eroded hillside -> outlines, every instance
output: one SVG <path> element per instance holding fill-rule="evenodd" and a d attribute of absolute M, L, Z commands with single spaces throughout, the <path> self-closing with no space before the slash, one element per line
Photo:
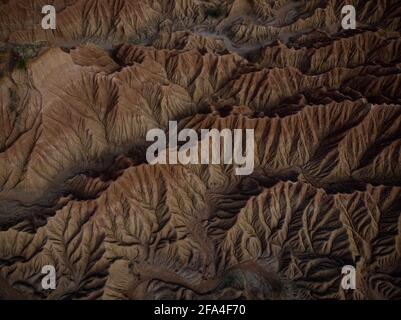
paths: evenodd
<path fill-rule="evenodd" d="M 156 0 L 0 0 L 0 297 L 39 299 L 235 299 L 400 299 L 401 291 L 401 4 L 396 0 L 345 1 L 341 0 L 276 1 L 262 0 Z M 206 129 L 255 129 L 255 168 L 251 176 L 236 176 L 233 165 L 150 165 L 146 159 L 146 133 L 153 128 L 167 129 L 169 120 L 178 121 L 179 128 Z M 350 2 L 356 7 L 358 26 L 356 30 L 341 29 L 341 8 Z M 43 30 L 41 7 L 52 3 L 57 9 L 57 30 Z M 356 290 L 341 289 L 342 266 L 355 265 L 357 277 Z M 54 265 L 57 272 L 57 289 L 42 290 L 43 265 Z"/>

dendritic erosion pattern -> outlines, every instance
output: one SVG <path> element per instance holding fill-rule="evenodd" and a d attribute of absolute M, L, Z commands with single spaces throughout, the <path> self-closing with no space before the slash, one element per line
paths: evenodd
<path fill-rule="evenodd" d="M 0 0 L 0 298 L 59 299 L 401 299 L 401 6 L 399 0 L 307 0 L 300 1 L 280 0 L 175 0 Z M 152 165 L 146 162 L 146 133 L 152 128 L 168 129 L 168 122 L 175 120 L 180 128 L 203 129 L 255 129 L 255 171 L 249 176 L 236 176 L 232 165 Z M 57 9 L 57 30 L 41 29 L 41 6 L 52 3 Z M 352 2 L 357 11 L 357 30 L 341 29 L 341 7 Z M 46 265 L 54 265 L 58 277 L 56 290 L 43 290 L 41 269 Z M 356 267 L 356 290 L 341 289 L 341 268 L 346 265 Z"/>

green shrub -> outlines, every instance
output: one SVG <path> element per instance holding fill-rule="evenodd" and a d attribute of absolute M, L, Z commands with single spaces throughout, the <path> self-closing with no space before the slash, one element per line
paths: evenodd
<path fill-rule="evenodd" d="M 211 17 L 216 18 L 220 17 L 223 13 L 221 9 L 219 8 L 207 8 L 205 13 L 206 15 Z"/>
<path fill-rule="evenodd" d="M 25 70 L 27 66 L 27 62 L 26 59 L 22 58 L 20 58 L 17 62 L 17 66 L 16 64 L 17 69 L 24 70 Z"/>

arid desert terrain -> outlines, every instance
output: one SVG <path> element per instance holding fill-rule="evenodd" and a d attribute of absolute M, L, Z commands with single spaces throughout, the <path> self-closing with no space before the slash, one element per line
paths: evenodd
<path fill-rule="evenodd" d="M 0 0 L 0 299 L 401 299 L 401 1 L 395 0 L 63 0 Z M 254 129 L 254 169 L 250 175 L 236 175 L 233 164 L 150 164 L 146 157 L 148 131 L 157 128 L 168 131 L 170 121 L 177 121 L 178 129 Z M 342 8 L 349 3 L 356 8 L 357 29 L 342 28 Z M 43 29 L 44 5 L 53 5 L 56 10 L 56 29 Z M 342 288 L 342 267 L 353 266 L 356 272 L 355 289 Z M 43 288 L 43 267 L 51 265 L 56 271 L 56 288 Z"/>

